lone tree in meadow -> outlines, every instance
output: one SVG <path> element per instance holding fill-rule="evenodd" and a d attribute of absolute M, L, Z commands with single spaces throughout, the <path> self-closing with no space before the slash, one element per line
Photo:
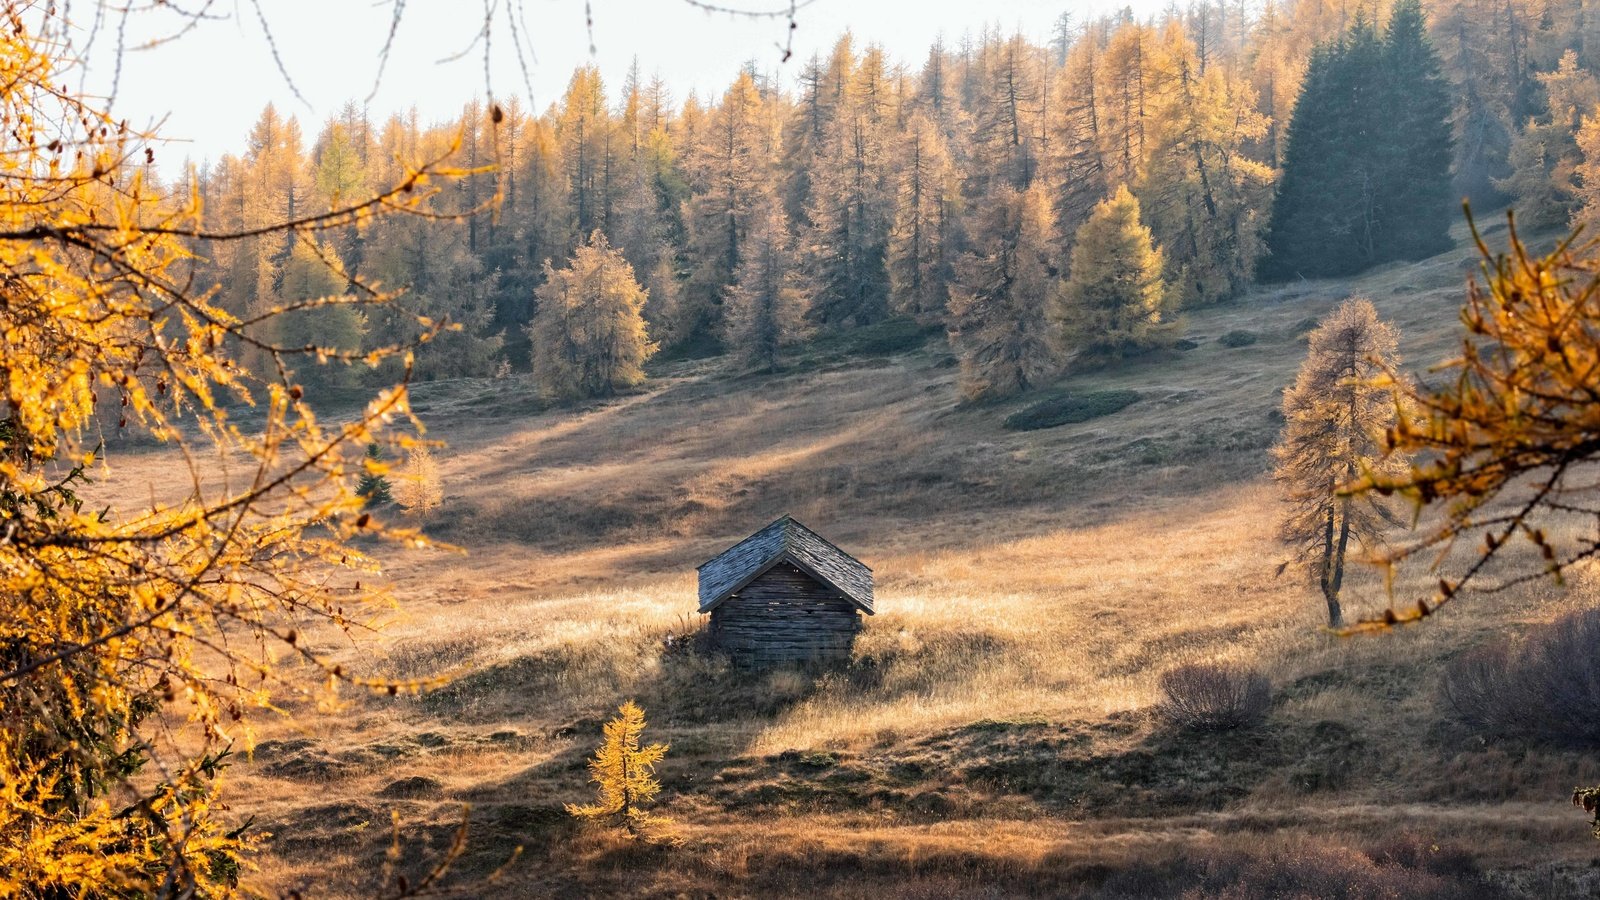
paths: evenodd
<path fill-rule="evenodd" d="M 1071 255 L 1069 278 L 1052 314 L 1068 342 L 1090 357 L 1116 358 L 1169 344 L 1176 338 L 1176 324 L 1171 317 L 1171 293 L 1162 276 L 1164 262 L 1162 252 L 1154 246 L 1150 230 L 1142 224 L 1139 202 L 1124 185 L 1097 206 L 1079 229 Z"/>
<path fill-rule="evenodd" d="M 585 805 L 568 804 L 565 809 L 573 816 L 623 826 L 632 834 L 638 834 L 653 826 L 666 825 L 668 820 L 648 813 L 642 808 L 660 793 L 660 785 L 654 774 L 654 767 L 666 754 L 669 745 L 659 743 L 641 747 L 642 732 L 646 726 L 644 711 L 631 699 L 618 708 L 619 716 L 604 725 L 604 740 L 589 763 L 591 782 L 597 785 L 597 803 Z"/>
<path fill-rule="evenodd" d="M 410 516 L 426 517 L 442 504 L 442 481 L 437 463 L 428 447 L 418 445 L 410 450 L 398 484 L 393 491 L 393 498 Z"/>
<path fill-rule="evenodd" d="M 634 270 L 620 251 L 611 247 L 604 234 L 597 230 L 577 249 L 565 268 L 558 270 L 545 263 L 546 282 L 535 291 L 539 307 L 527 329 L 532 346 L 534 376 L 544 392 L 566 400 L 609 395 L 644 381 L 643 364 L 658 348 L 648 337 L 643 311 L 648 295 L 635 278 Z"/>
<path fill-rule="evenodd" d="M 1352 495 L 1342 490 L 1371 472 L 1396 473 L 1405 470 L 1404 457 L 1386 451 L 1385 431 L 1395 420 L 1395 400 L 1386 383 L 1398 363 L 1396 329 L 1379 319 L 1371 301 L 1351 298 L 1326 317 L 1311 334 L 1309 351 L 1296 380 L 1283 396 L 1284 428 L 1273 454 L 1277 462 L 1275 475 L 1291 508 L 1282 525 L 1282 536 L 1295 552 L 1292 562 L 1304 567 L 1326 599 L 1330 627 L 1342 625 L 1340 597 L 1347 551 L 1352 538 L 1370 552 L 1381 545 L 1384 526 L 1394 518 L 1383 498 L 1376 494 Z"/>
<path fill-rule="evenodd" d="M 1443 513 L 1416 536 L 1382 555 L 1388 567 L 1426 551 L 1440 577 L 1433 595 L 1395 604 L 1349 627 L 1350 632 L 1382 630 L 1423 620 L 1473 587 L 1489 593 L 1540 579 L 1558 579 L 1571 567 L 1600 557 L 1600 539 L 1593 527 L 1600 519 L 1593 474 L 1600 459 L 1600 414 L 1595 374 L 1600 368 L 1600 243 L 1578 244 L 1575 233 L 1542 257 L 1530 253 L 1511 225 L 1508 252 L 1493 254 L 1473 230 L 1484 265 L 1482 280 L 1473 279 L 1462 314 L 1466 327 L 1459 356 L 1445 366 L 1451 376 L 1435 389 L 1402 383 L 1393 386 L 1402 412 L 1386 437 L 1397 452 L 1419 453 L 1418 462 L 1368 474 L 1350 488 L 1359 497 L 1400 495 L 1420 512 L 1434 506 Z M 1600 838 L 1600 785 L 1575 788 L 1571 801 L 1590 815 L 1595 835 Z M 1582 671 L 1569 683 L 1552 683 L 1551 696 L 1583 696 Z M 1478 548 L 1463 565 L 1451 551 L 1464 541 Z M 1537 551 L 1520 556 L 1504 552 L 1515 544 Z M 1557 522 L 1569 526 L 1552 534 L 1546 527 Z M 1489 575 L 1490 564 L 1499 558 L 1503 566 Z"/>

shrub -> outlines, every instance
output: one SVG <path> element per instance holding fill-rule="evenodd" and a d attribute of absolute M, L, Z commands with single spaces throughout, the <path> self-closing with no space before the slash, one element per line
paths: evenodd
<path fill-rule="evenodd" d="M 1565 745 L 1586 746 L 1600 745 L 1600 656 L 1592 651 L 1600 640 L 1600 608 L 1570 614 L 1530 632 L 1516 645 L 1493 644 L 1460 656 L 1447 666 L 1441 692 L 1445 703 L 1460 723 L 1487 737 L 1513 737 Z"/>
<path fill-rule="evenodd" d="M 889 355 L 908 352 L 921 348 L 935 331 L 911 319 L 897 318 L 854 330 L 846 344 L 847 351 L 862 355 Z"/>
<path fill-rule="evenodd" d="M 1009 430 L 1035 430 L 1082 422 L 1115 413 L 1141 399 L 1141 395 L 1131 390 L 1089 392 L 1081 395 L 1062 395 L 1043 400 L 1007 417 L 1003 426 Z"/>
<path fill-rule="evenodd" d="M 1284 898 L 1344 898 L 1348 900 L 1372 900 L 1401 897 L 1434 900 L 1466 900 L 1504 896 L 1489 884 L 1460 850 L 1425 848 L 1420 856 L 1393 856 L 1320 842 L 1257 840 L 1255 846 L 1222 846 L 1204 853 L 1185 853 L 1178 858 L 1137 866 L 1110 876 L 1097 896 L 1112 898 L 1169 896 L 1190 900 L 1280 900 Z"/>
<path fill-rule="evenodd" d="M 871 325 L 835 332 L 825 333 L 812 342 L 810 350 L 826 358 L 841 358 L 857 356 L 891 356 L 914 351 L 923 347 L 933 335 L 939 333 L 941 327 L 925 325 L 910 317 L 894 317 Z"/>
<path fill-rule="evenodd" d="M 1256 333 L 1246 330 L 1234 330 L 1221 335 L 1217 342 L 1228 348 L 1241 348 L 1255 344 L 1259 338 Z"/>
<path fill-rule="evenodd" d="M 1159 710 L 1167 721 L 1180 727 L 1202 731 L 1221 731 L 1253 726 L 1264 720 L 1270 706 L 1271 694 L 1269 681 L 1259 671 L 1245 667 L 1211 663 L 1190 663 L 1167 670 L 1160 678 L 1160 686 L 1166 697 Z"/>

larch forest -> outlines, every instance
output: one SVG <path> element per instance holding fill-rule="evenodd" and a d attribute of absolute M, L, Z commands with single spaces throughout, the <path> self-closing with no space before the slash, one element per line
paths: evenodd
<path fill-rule="evenodd" d="M 1105 10 L 996 2 L 997 27 L 944 1 L 883 3 L 941 35 L 917 51 L 837 0 L 763 4 L 662 0 L 650 10 L 498 0 L 459 14 L 384 4 L 325 3 L 328 32 L 358 5 L 377 27 L 340 36 L 365 50 L 296 67 L 321 40 L 277 6 L 0 0 L 0 855 L 0 898 L 795 897 L 1576 898 L 1600 895 L 1600 235 L 1600 13 L 1591 0 L 1186 0 Z M 154 102 L 136 67 L 207 49 L 225 22 L 254 37 L 259 66 L 237 59 L 226 112 L 268 98 L 228 153 L 186 154 L 170 123 L 131 124 L 122 107 L 206 113 L 206 85 L 171 83 Z M 716 89 L 668 73 L 712 19 L 756 27 L 762 42 L 692 51 L 724 63 Z M 301 95 L 310 78 L 377 74 L 370 94 L 325 110 Z M 421 69 L 451 114 L 371 99 Z M 552 42 L 587 46 L 583 61 L 535 106 Z M 453 21 L 471 38 L 414 45 L 417 27 Z"/>

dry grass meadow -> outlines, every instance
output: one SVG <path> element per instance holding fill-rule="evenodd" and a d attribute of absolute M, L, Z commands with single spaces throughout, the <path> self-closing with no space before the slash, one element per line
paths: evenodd
<path fill-rule="evenodd" d="M 953 364 L 937 334 L 915 349 L 816 344 L 785 374 L 733 377 L 715 360 L 665 364 L 643 393 L 584 409 L 540 412 L 519 380 L 419 385 L 416 405 L 442 450 L 446 500 L 428 530 L 465 553 L 376 548 L 402 604 L 382 632 L 353 643 L 318 635 L 359 670 L 395 678 L 450 673 L 449 686 L 414 698 L 346 694 L 337 707 L 312 695 L 287 705 L 293 718 L 260 720 L 254 757 L 229 772 L 235 810 L 268 831 L 256 886 L 337 898 L 370 896 L 398 816 L 404 871 L 441 850 L 469 805 L 469 846 L 456 874 L 481 876 L 521 845 L 525 853 L 488 894 L 499 896 L 1306 896 L 1592 896 L 1599 847 L 1566 797 L 1576 783 L 1600 783 L 1600 758 L 1475 738 L 1449 725 L 1438 701 L 1439 668 L 1453 655 L 1596 600 L 1600 579 L 1466 601 L 1424 626 L 1381 637 L 1342 640 L 1321 631 L 1321 600 L 1292 575 L 1277 576 L 1276 493 L 1265 476 L 1279 392 L 1301 360 L 1306 324 L 1351 292 L 1366 294 L 1403 330 L 1407 360 L 1420 367 L 1451 352 L 1468 249 L 1415 265 L 1390 267 L 1355 281 L 1272 289 L 1187 319 L 1195 350 L 1064 380 L 1065 390 L 1135 389 L 1141 401 L 1108 417 L 1039 431 L 1007 432 L 1000 422 L 1031 399 L 986 408 L 958 406 Z M 696 629 L 694 565 L 787 511 L 874 567 L 880 606 L 845 669 L 744 675 L 671 641 Z M 652 846 L 576 826 L 560 806 L 586 796 L 584 762 L 609 712 L 636 697 L 671 750 L 662 770 L 664 812 L 680 822 L 681 846 Z M 1274 706 L 1263 727 L 1219 736 L 1176 734 L 1151 715 L 1161 671 L 1181 661 L 1249 662 L 1271 676 Z M 107 493 L 138 498 L 165 491 L 171 461 L 158 449 L 114 454 Z M 1347 605 L 1359 612 L 1384 600 L 1370 573 L 1349 587 Z M 1256 333 L 1256 344 L 1228 349 L 1215 338 L 1238 328 Z M 1408 571 L 1399 587 L 1421 589 L 1427 573 Z"/>

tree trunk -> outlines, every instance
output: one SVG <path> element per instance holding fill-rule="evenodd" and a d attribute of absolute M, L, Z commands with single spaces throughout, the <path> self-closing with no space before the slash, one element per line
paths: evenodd
<path fill-rule="evenodd" d="M 636 834 L 636 825 L 633 799 L 628 772 L 628 754 L 626 745 L 624 745 L 621 756 L 621 778 L 623 783 L 622 802 L 620 813 L 627 831 L 631 834 Z"/>
<path fill-rule="evenodd" d="M 1331 627 L 1339 627 L 1342 623 L 1342 615 L 1339 598 L 1344 570 L 1344 562 L 1350 534 L 1349 515 L 1350 498 L 1344 497 L 1339 500 L 1341 511 L 1338 541 L 1331 561 L 1332 571 L 1328 589 L 1325 593 L 1328 602 Z"/>
<path fill-rule="evenodd" d="M 1335 534 L 1335 505 L 1331 501 L 1328 506 L 1324 531 L 1324 540 L 1323 555 L 1319 580 L 1319 586 L 1323 593 L 1328 607 L 1329 621 L 1330 627 L 1338 627 L 1342 620 L 1342 613 L 1339 602 L 1337 589 L 1334 584 Z"/>

